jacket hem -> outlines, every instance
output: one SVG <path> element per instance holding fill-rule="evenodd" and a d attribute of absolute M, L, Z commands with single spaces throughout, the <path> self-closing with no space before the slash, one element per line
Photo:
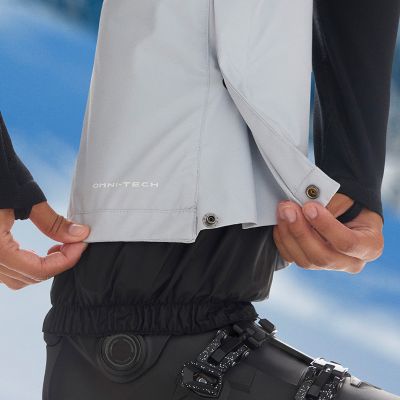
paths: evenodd
<path fill-rule="evenodd" d="M 196 237 L 196 208 L 188 208 L 186 209 L 159 210 L 151 209 L 108 209 L 85 212 L 79 212 L 68 215 L 68 218 L 75 222 L 88 225 L 91 229 L 90 233 L 84 241 L 88 243 L 95 242 L 126 241 L 143 241 L 166 242 L 193 242 Z M 159 234 L 166 231 L 165 227 L 168 227 L 168 234 L 161 237 Z M 118 227 L 118 229 L 111 229 L 111 227 Z"/>
<path fill-rule="evenodd" d="M 54 305 L 48 312 L 43 322 L 42 332 L 63 335 L 73 335 L 78 334 L 83 335 L 100 336 L 126 332 L 134 332 L 140 334 L 165 334 L 178 335 L 199 333 L 223 327 L 231 323 L 243 320 L 254 320 L 259 316 L 251 302 L 205 302 L 195 303 L 163 303 L 120 305 L 83 306 L 70 304 L 62 305 Z"/>

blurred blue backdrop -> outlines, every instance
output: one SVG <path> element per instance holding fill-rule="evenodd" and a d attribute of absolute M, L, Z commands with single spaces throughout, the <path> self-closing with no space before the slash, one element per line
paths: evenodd
<path fill-rule="evenodd" d="M 16 150 L 45 192 L 49 202 L 59 213 L 66 215 L 66 211 L 74 161 L 77 154 L 95 49 L 98 19 L 102 0 L 0 0 L 0 107 L 8 126 Z M 384 226 L 385 246 L 383 255 L 377 260 L 368 264 L 361 274 L 353 275 L 330 271 L 307 271 L 293 265 L 275 275 L 269 300 L 254 304 L 259 313 L 275 322 L 281 339 L 313 356 L 320 356 L 343 363 L 356 376 L 400 395 L 399 369 L 400 365 L 400 255 L 398 251 L 400 240 L 400 163 L 397 159 L 400 149 L 400 51 L 397 51 L 394 66 L 391 107 L 388 136 L 388 151 L 383 187 L 385 222 Z M 45 360 L 45 346 L 41 332 L 42 321 L 50 306 L 50 281 L 15 292 L 0 286 L 0 389 L 0 398 L 10 400 L 40 400 Z M 54 242 L 43 235 L 28 220 L 15 222 L 13 233 L 22 246 L 44 254 Z"/>

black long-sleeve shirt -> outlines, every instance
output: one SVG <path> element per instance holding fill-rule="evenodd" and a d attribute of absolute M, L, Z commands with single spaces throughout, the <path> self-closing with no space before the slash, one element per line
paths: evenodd
<path fill-rule="evenodd" d="M 23 220 L 28 218 L 33 205 L 47 200 L 42 190 L 28 169 L 15 152 L 11 139 L 6 127 L 1 112 L 0 115 L 0 181 L 1 185 L 0 196 L 0 208 L 14 208 L 15 218 Z"/>
<path fill-rule="evenodd" d="M 339 193 L 345 194 L 383 217 L 381 194 L 381 186 L 384 170 L 386 147 L 386 135 L 390 98 L 390 87 L 394 52 L 399 21 L 400 0 L 386 0 L 381 2 L 374 0 L 314 0 L 313 47 L 313 68 L 316 85 L 314 109 L 314 151 L 316 164 L 332 178 L 340 183 Z"/>
<path fill-rule="evenodd" d="M 284 266 L 272 239 L 272 226 L 242 230 L 240 224 L 202 231 L 194 243 L 109 242 L 105 243 L 90 243 L 76 266 L 54 277 L 51 295 L 52 308 L 45 318 L 42 331 L 61 333 L 108 333 L 120 331 L 187 333 L 211 329 L 236 320 L 255 318 L 257 314 L 250 302 L 268 297 L 273 271 Z M 373 0 L 314 0 L 313 45 L 313 69 L 316 83 L 313 132 L 316 165 L 341 184 L 338 192 L 343 193 L 383 217 L 381 197 L 381 183 L 384 170 L 392 65 L 400 12 L 400 0 L 387 0 L 380 2 Z M 0 148 L 1 160 L 0 181 L 2 185 L 0 208 L 15 208 L 17 219 L 27 219 L 32 206 L 46 199 L 29 172 L 16 155 L 5 127 L 2 122 Z"/>

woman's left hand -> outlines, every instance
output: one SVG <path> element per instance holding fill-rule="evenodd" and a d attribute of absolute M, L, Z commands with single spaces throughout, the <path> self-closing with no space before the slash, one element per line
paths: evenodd
<path fill-rule="evenodd" d="M 335 218 L 352 206 L 353 200 L 349 197 L 340 193 L 336 193 L 326 207 L 315 201 L 308 201 L 302 207 L 291 201 L 280 202 L 277 211 L 277 218 L 278 224 L 274 226 L 273 237 L 281 256 L 289 263 L 295 262 L 298 266 L 307 269 L 318 269 L 343 271 L 353 274 L 361 272 L 368 261 L 374 260 L 380 257 L 383 251 L 384 243 L 383 232 L 383 221 L 379 214 L 364 207 L 360 213 L 350 221 L 343 224 Z M 317 214 L 315 218 L 308 217 L 307 212 L 316 209 Z"/>

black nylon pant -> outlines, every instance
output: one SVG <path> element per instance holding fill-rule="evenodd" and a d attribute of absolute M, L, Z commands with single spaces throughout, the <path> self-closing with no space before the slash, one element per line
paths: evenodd
<path fill-rule="evenodd" d="M 177 384 L 184 361 L 194 360 L 216 335 L 217 329 L 200 334 L 176 336 L 164 335 L 130 335 L 138 339 L 136 344 L 141 351 L 136 351 L 137 360 L 129 359 L 132 347 L 121 345 L 121 334 L 98 337 L 77 335 L 73 336 L 60 336 L 53 334 L 44 333 L 47 355 L 46 367 L 43 385 L 43 400 L 164 400 L 205 399 Z M 219 400 L 285 400 L 294 399 L 298 385 L 309 364 L 269 342 L 265 342 L 260 348 L 251 351 L 250 355 L 225 373 L 223 387 Z M 350 384 L 350 377 L 347 378 L 335 399 L 339 400 L 400 400 L 399 397 L 364 381 L 358 387 Z M 100 355 L 106 347 L 105 343 L 109 343 L 107 352 L 120 362 L 125 359 L 125 365 L 130 363 L 132 369 L 120 372 L 120 364 L 112 365 Z M 119 336 L 119 341 L 109 340 Z"/>

